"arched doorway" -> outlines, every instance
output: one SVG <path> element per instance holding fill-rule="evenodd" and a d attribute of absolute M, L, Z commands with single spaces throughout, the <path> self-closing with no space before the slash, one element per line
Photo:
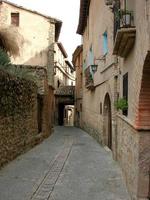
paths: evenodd
<path fill-rule="evenodd" d="M 112 148 L 112 119 L 111 106 L 111 102 L 109 94 L 108 93 L 105 95 L 104 104 L 103 112 L 104 118 L 104 141 L 105 145 L 109 147 L 111 150 Z"/>
<path fill-rule="evenodd" d="M 64 111 L 65 105 L 61 103 L 58 105 L 58 125 L 63 126 L 64 124 Z"/>

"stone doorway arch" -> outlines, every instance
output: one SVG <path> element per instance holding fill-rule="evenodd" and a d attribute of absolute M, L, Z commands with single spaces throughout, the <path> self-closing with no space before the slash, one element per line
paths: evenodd
<path fill-rule="evenodd" d="M 109 94 L 108 93 L 105 95 L 104 104 L 103 110 L 104 122 L 104 130 L 103 128 L 104 134 L 104 144 L 107 146 L 111 149 L 112 149 L 112 117 L 111 106 L 111 102 Z"/>

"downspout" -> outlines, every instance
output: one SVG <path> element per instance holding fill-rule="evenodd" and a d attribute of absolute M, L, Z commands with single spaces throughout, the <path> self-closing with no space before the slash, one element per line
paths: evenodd
<path fill-rule="evenodd" d="M 127 4 L 127 1 L 125 0 L 124 1 L 124 6 L 125 4 L 124 9 L 126 13 Z"/>
<path fill-rule="evenodd" d="M 126 21 L 126 16 L 127 6 L 127 2 L 128 1 L 124 0 L 124 7 L 125 19 L 125 24 L 127 24 Z"/>

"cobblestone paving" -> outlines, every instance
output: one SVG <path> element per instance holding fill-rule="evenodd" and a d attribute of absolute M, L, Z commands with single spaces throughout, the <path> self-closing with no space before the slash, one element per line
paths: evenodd
<path fill-rule="evenodd" d="M 121 171 L 116 162 L 112 158 L 111 153 L 102 148 L 97 142 L 82 130 L 72 127 L 56 127 L 54 134 L 42 143 L 10 163 L 0 171 L 0 200 L 130 200 L 123 180 Z"/>

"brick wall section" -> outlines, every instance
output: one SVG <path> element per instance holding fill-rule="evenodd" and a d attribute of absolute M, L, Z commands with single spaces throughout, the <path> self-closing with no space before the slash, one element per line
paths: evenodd
<path fill-rule="evenodd" d="M 0 94 L 1 92 L 0 101 L 0 157 L 0 167 L 9 161 L 13 159 L 24 151 L 33 146 L 38 141 L 37 128 L 37 89 L 36 85 L 31 82 L 17 79 L 1 71 L 0 72 Z"/>
<path fill-rule="evenodd" d="M 150 67 L 149 69 L 150 63 L 150 52 L 149 52 L 145 60 L 145 62 L 143 70 L 143 74 L 141 84 L 141 89 L 139 98 L 139 102 L 138 107 L 136 119 L 135 126 L 138 129 L 145 129 L 150 130 L 150 119 L 149 121 L 150 115 L 150 102 L 149 104 L 150 98 Z"/>

